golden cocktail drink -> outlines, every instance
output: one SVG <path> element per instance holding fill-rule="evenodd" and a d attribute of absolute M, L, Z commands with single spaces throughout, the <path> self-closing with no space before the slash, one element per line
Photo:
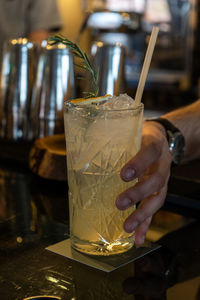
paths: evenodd
<path fill-rule="evenodd" d="M 75 101 L 65 102 L 65 111 L 64 115 L 67 152 L 67 160 L 69 195 L 70 217 L 70 235 L 72 247 L 84 253 L 95 255 L 108 255 L 121 253 L 131 248 L 134 243 L 133 235 L 125 232 L 123 228 L 123 224 L 128 215 L 132 212 L 133 208 L 123 211 L 118 210 L 115 204 L 116 197 L 126 189 L 134 184 L 134 182 L 129 183 L 123 182 L 120 176 L 120 171 L 123 165 L 133 157 L 139 150 L 141 139 L 141 133 L 143 114 L 143 103 L 135 108 L 132 99 L 126 95 L 121 95 L 118 97 L 112 97 L 108 100 L 99 104 L 91 103 L 87 104 Z"/>

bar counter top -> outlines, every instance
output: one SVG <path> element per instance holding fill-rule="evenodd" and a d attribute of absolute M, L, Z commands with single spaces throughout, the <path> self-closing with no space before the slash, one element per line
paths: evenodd
<path fill-rule="evenodd" d="M 40 178 L 33 174 L 25 164 L 13 162 L 1 161 L 0 160 L 0 300 L 21 300 L 27 297 L 42 295 L 50 295 L 59 296 L 62 300 L 67 299 L 95 300 L 102 299 L 124 300 L 129 299 L 142 300 L 158 299 L 177 300 L 200 300 L 200 220 L 193 214 L 178 214 L 167 207 L 157 214 L 151 228 L 150 233 L 158 233 L 159 229 L 166 228 L 156 239 L 154 234 L 154 241 L 163 247 L 133 262 L 110 273 L 99 271 L 45 250 L 46 247 L 63 240 L 69 236 L 67 189 L 67 182 L 58 182 Z M 168 204 L 173 206 L 173 197 L 180 200 L 185 197 L 177 192 L 172 180 L 168 195 Z M 182 191 L 180 178 L 176 174 L 176 187 Z M 193 198 L 192 192 L 189 197 Z"/>

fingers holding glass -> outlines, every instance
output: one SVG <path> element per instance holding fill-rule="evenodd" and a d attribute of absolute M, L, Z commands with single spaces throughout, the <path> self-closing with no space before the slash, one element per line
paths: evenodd
<path fill-rule="evenodd" d="M 165 187 L 158 192 L 142 200 L 135 211 L 127 218 L 124 224 L 124 227 L 125 231 L 129 233 L 134 231 L 135 229 L 135 240 L 136 244 L 141 244 L 143 241 L 146 233 L 150 224 L 151 219 L 152 217 L 158 210 L 163 204 L 166 196 L 167 188 L 168 187 Z"/>
<path fill-rule="evenodd" d="M 147 171 L 147 174 L 140 178 L 139 182 L 134 186 L 128 189 L 119 195 L 116 200 L 116 205 L 118 209 L 123 210 L 124 210 L 139 202 L 155 193 L 156 192 L 160 191 L 167 183 L 169 176 L 169 171 L 170 173 L 169 167 L 166 166 L 162 164 L 156 164 L 155 166 L 151 166 L 153 167 Z"/>
<path fill-rule="evenodd" d="M 149 141 L 149 136 L 144 136 L 143 138 L 141 150 L 137 153 L 135 157 L 132 159 L 122 168 L 120 176 L 121 176 L 122 180 L 126 181 L 130 181 L 134 179 L 139 177 L 146 172 L 147 168 L 150 166 L 161 157 L 162 151 L 162 143 L 159 144 L 152 141 Z"/>

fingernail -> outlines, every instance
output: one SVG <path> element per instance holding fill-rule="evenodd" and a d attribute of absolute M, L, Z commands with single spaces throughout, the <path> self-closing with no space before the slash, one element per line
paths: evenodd
<path fill-rule="evenodd" d="M 135 174 L 135 170 L 130 168 L 126 169 L 126 170 L 123 174 L 125 179 L 130 180 L 131 178 L 132 180 Z"/>
<path fill-rule="evenodd" d="M 121 204 L 123 208 L 127 208 L 132 202 L 130 199 L 125 197 L 125 198 L 122 199 Z"/>
<path fill-rule="evenodd" d="M 119 209 L 123 210 L 127 208 L 131 205 L 132 201 L 128 198 L 127 197 L 123 198 L 121 198 L 120 196 L 116 198 L 116 204 L 118 208 Z"/>

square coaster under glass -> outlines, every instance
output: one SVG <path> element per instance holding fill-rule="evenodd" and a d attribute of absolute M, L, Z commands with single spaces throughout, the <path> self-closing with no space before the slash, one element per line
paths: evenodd
<path fill-rule="evenodd" d="M 109 272 L 113 271 L 134 261 L 160 248 L 162 246 L 146 241 L 142 246 L 135 246 L 128 251 L 124 253 L 118 255 L 104 256 L 91 256 L 77 251 L 71 247 L 70 238 L 45 248 L 48 250 L 55 253 L 63 256 L 70 259 L 81 263 L 105 272 Z"/>

